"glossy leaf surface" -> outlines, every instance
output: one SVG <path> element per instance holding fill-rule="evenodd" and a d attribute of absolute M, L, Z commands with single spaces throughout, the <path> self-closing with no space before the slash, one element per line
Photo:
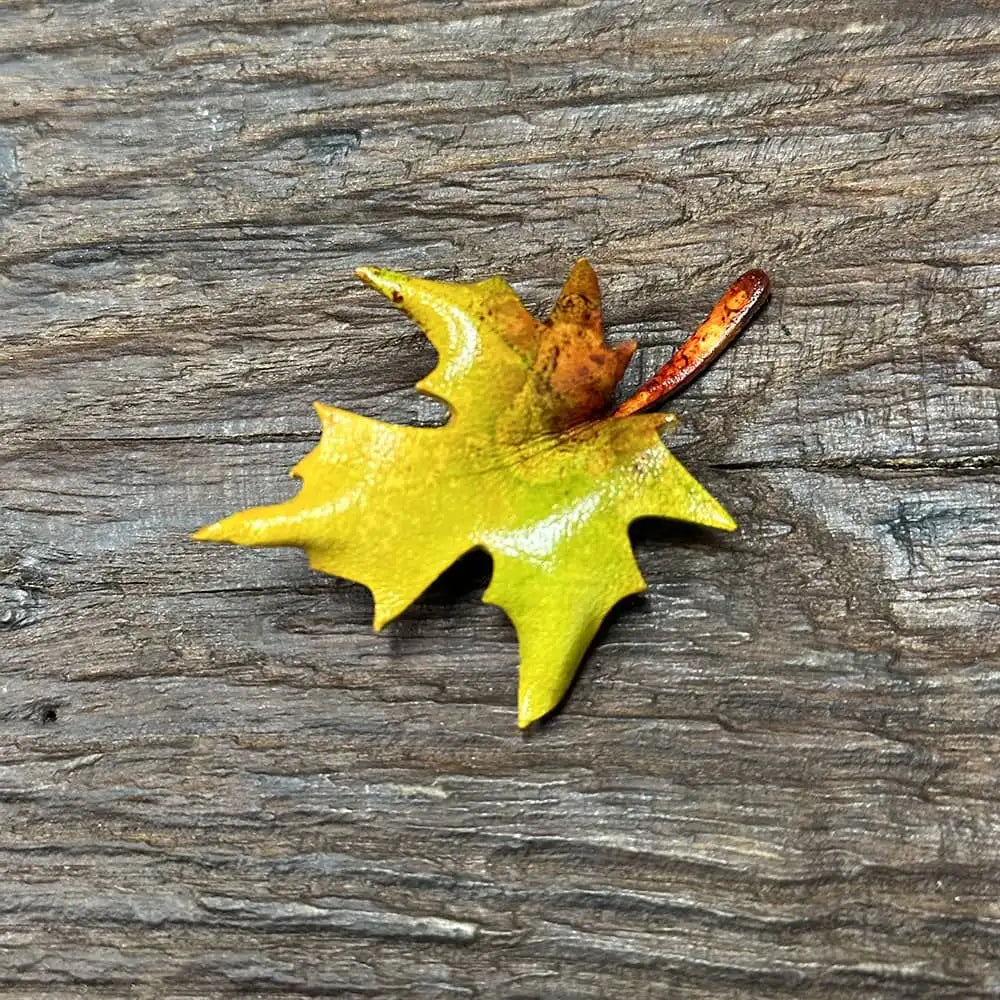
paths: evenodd
<path fill-rule="evenodd" d="M 635 348 L 631 342 L 610 348 L 603 339 L 598 281 L 588 262 L 580 261 L 574 268 L 547 322 L 531 317 L 509 285 L 499 277 L 472 284 L 437 282 L 377 268 L 361 268 L 358 276 L 403 308 L 423 329 L 440 356 L 438 365 L 417 387 L 447 404 L 451 417 L 443 427 L 420 428 L 390 424 L 317 403 L 323 430 L 318 446 L 291 471 L 303 481 L 299 494 L 287 502 L 243 511 L 198 531 L 195 538 L 249 545 L 302 546 L 315 569 L 365 584 L 374 595 L 376 630 L 404 611 L 440 574 L 471 548 L 483 548 L 493 557 L 493 577 L 483 599 L 502 608 L 515 625 L 521 650 L 517 719 L 523 728 L 558 705 L 601 621 L 617 601 L 646 587 L 632 553 L 627 527 L 636 517 L 661 516 L 732 530 L 734 521 L 666 449 L 659 436 L 670 415 L 642 414 L 618 418 L 609 415 L 614 390 Z"/>

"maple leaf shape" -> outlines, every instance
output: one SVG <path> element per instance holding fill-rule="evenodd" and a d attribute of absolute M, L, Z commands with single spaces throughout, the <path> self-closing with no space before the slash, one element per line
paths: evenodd
<path fill-rule="evenodd" d="M 440 428 L 393 425 L 316 403 L 323 430 L 318 446 L 291 471 L 302 480 L 301 491 L 288 502 L 245 510 L 199 530 L 194 538 L 256 546 L 292 545 L 304 548 L 314 569 L 364 584 L 375 596 L 374 627 L 378 630 L 408 607 L 439 575 L 470 549 L 484 548 L 493 559 L 493 577 L 482 599 L 503 609 L 516 627 L 520 648 L 518 723 L 522 728 L 551 711 L 562 698 L 601 622 L 618 600 L 646 589 L 633 555 L 627 527 L 638 517 L 656 516 L 733 530 L 733 519 L 663 446 L 659 432 L 672 417 L 660 413 L 610 417 L 612 395 L 635 349 L 634 341 L 611 347 L 604 342 L 599 288 L 593 268 L 583 259 L 574 266 L 548 320 L 540 322 L 527 311 L 509 284 L 499 277 L 471 284 L 440 282 L 373 267 L 358 269 L 359 278 L 397 303 L 423 329 L 439 355 L 438 365 L 416 388 L 446 403 L 451 418 Z"/>

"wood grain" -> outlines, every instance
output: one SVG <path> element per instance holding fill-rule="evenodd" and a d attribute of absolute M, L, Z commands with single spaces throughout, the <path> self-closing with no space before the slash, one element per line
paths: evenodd
<path fill-rule="evenodd" d="M 71 0 L 45 5 L 13 0 L 0 10 L 0 993 L 16 996 L 539 998 L 987 998 L 1000 994 L 1000 446 L 1000 10 L 994 2 L 705 2 L 497 0 L 450 2 Z M 626 388 L 654 372 L 741 270 L 765 267 L 777 289 L 767 312 L 711 372 L 671 404 L 686 420 L 676 451 L 741 523 L 734 537 L 645 522 L 633 531 L 649 592 L 620 606 L 604 629 L 561 713 L 525 738 L 514 728 L 516 638 L 500 611 L 479 603 L 489 560 L 467 558 L 385 634 L 372 634 L 367 592 L 309 572 L 300 553 L 190 545 L 188 531 L 238 507 L 290 495 L 285 472 L 316 440 L 315 398 L 405 423 L 441 419 L 411 386 L 434 362 L 422 335 L 350 276 L 364 262 L 469 280 L 501 272 L 542 312 L 578 255 L 599 269 L 610 335 L 642 344 Z"/>

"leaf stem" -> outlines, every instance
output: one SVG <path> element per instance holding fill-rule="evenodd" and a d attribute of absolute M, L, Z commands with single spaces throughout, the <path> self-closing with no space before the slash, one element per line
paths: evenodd
<path fill-rule="evenodd" d="M 763 270 L 751 270 L 741 275 L 727 290 L 716 304 L 707 318 L 657 373 L 614 411 L 613 417 L 625 417 L 652 406 L 674 394 L 700 374 L 750 322 L 766 301 L 770 293 L 770 280 Z"/>

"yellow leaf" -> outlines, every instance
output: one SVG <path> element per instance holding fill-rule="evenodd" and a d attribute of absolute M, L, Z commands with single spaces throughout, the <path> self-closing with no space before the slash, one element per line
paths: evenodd
<path fill-rule="evenodd" d="M 611 348 L 604 343 L 598 282 L 588 262 L 575 265 L 548 321 L 532 318 L 507 282 L 498 277 L 472 284 L 437 282 L 377 268 L 359 269 L 361 279 L 390 298 L 421 326 L 439 354 L 438 365 L 417 387 L 447 404 L 451 417 L 443 427 L 423 428 L 393 425 L 317 403 L 322 429 L 319 445 L 292 470 L 303 481 L 299 494 L 284 504 L 248 509 L 199 530 L 194 538 L 248 545 L 292 545 L 304 548 L 314 569 L 365 584 L 374 595 L 376 630 L 404 611 L 442 572 L 470 549 L 484 548 L 493 558 L 493 577 L 483 599 L 502 608 L 515 625 L 521 650 L 517 722 L 523 727 L 551 711 L 561 700 L 592 638 L 609 610 L 622 598 L 646 588 L 632 553 L 627 526 L 638 517 L 659 516 L 733 530 L 734 521 L 666 449 L 659 436 L 670 415 L 608 416 L 614 390 L 635 348 L 631 342 Z"/>

